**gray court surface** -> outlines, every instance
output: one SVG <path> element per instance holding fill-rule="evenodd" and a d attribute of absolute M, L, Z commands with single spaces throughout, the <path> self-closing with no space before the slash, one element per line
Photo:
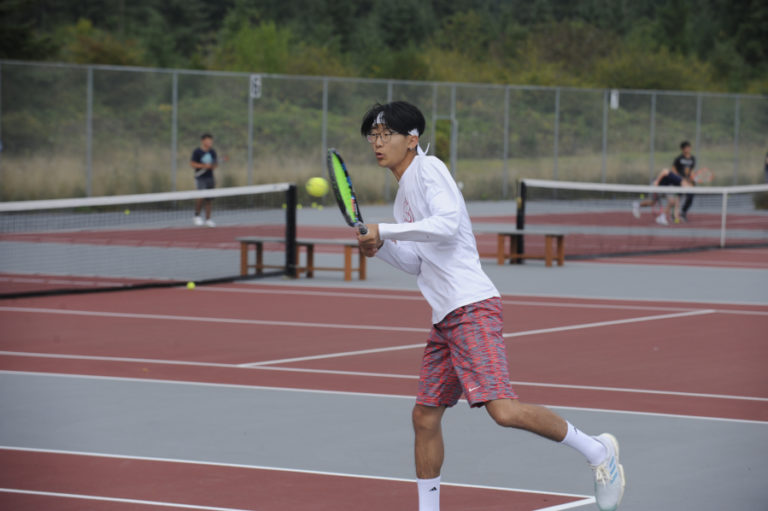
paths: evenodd
<path fill-rule="evenodd" d="M 4 446 L 227 463 L 412 479 L 412 434 L 409 419 L 412 402 L 410 398 L 280 390 L 213 385 L 32 374 L 0 373 L 0 443 Z M 768 424 L 557 408 L 561 414 L 588 432 L 612 431 L 619 435 L 629 486 L 621 510 L 765 510 L 768 496 L 765 478 L 768 473 Z M 449 482 L 579 494 L 591 494 L 591 473 L 580 455 L 567 448 L 523 432 L 497 427 L 482 410 L 471 410 L 463 403 L 446 413 L 445 428 L 447 455 L 442 480 Z"/>

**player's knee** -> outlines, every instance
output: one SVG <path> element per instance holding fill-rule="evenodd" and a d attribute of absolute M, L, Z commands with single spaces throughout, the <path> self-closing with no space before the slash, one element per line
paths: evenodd
<path fill-rule="evenodd" d="M 415 405 L 412 414 L 412 420 L 415 433 L 424 433 L 439 431 L 442 415 L 442 409 L 434 407 L 429 407 L 421 405 Z"/>
<path fill-rule="evenodd" d="M 490 403 L 486 407 L 493 420 L 500 426 L 507 427 L 519 428 L 523 426 L 525 422 L 525 411 L 523 406 L 517 400 L 507 399 Z"/>

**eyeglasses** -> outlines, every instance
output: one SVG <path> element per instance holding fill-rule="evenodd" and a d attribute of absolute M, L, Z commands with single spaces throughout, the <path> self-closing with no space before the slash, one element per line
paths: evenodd
<path fill-rule="evenodd" d="M 367 134 L 366 138 L 369 143 L 375 143 L 380 136 L 382 144 L 387 144 L 390 140 L 394 132 L 388 131 L 384 131 L 380 133 L 376 133 L 372 132 Z"/>

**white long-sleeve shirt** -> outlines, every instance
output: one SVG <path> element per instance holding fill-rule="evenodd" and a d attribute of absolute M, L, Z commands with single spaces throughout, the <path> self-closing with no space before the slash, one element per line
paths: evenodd
<path fill-rule="evenodd" d="M 379 234 L 384 243 L 377 253 L 378 257 L 397 268 L 417 276 L 417 283 L 423 295 L 432 308 L 432 323 L 437 324 L 449 313 L 459 307 L 501 295 L 482 269 L 469 217 L 463 198 L 446 166 L 435 156 L 417 155 L 400 179 L 394 206 L 395 224 L 379 223 Z"/>

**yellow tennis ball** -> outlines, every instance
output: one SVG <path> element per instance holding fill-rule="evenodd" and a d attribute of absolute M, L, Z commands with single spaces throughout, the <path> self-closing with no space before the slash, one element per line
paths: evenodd
<path fill-rule="evenodd" d="M 328 193 L 329 189 L 329 184 L 325 178 L 319 177 L 312 177 L 307 181 L 306 185 L 306 189 L 308 193 L 312 196 L 317 197 L 321 197 Z"/>
<path fill-rule="evenodd" d="M 189 289 L 195 289 L 196 286 L 194 282 L 191 281 L 187 283 L 186 286 Z"/>
<path fill-rule="evenodd" d="M 125 209 L 124 212 L 125 215 L 130 215 L 130 209 Z"/>

